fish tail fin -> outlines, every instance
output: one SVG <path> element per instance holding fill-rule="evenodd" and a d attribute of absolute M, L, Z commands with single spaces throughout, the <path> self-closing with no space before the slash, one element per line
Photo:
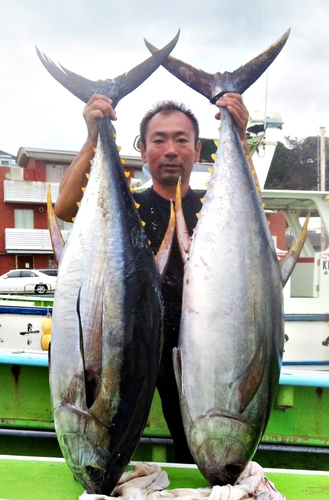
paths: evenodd
<path fill-rule="evenodd" d="M 282 286 L 284 287 L 293 271 L 302 250 L 307 237 L 307 229 L 310 216 L 310 213 L 309 213 L 304 223 L 302 230 L 298 239 L 296 242 L 294 241 L 288 251 L 284 258 L 282 258 L 279 262 L 281 277 Z"/>
<path fill-rule="evenodd" d="M 102 81 L 92 81 L 68 70 L 60 64 L 58 66 L 36 47 L 37 54 L 40 60 L 49 73 L 62 85 L 73 94 L 84 102 L 87 102 L 93 94 L 98 93 L 105 95 L 112 99 L 114 108 L 123 97 L 134 90 L 150 76 L 155 71 L 174 48 L 178 40 L 180 31 L 174 38 L 174 39 L 154 55 L 149 58 L 128 72 L 121 75 L 113 79 L 109 79 Z"/>
<path fill-rule="evenodd" d="M 52 203 L 51 193 L 51 189 L 49 184 L 47 194 L 47 218 L 51 241 L 54 254 L 57 265 L 60 263 L 62 256 L 64 250 L 65 244 L 61 231 L 56 218 Z"/>
<path fill-rule="evenodd" d="M 266 50 L 241 67 L 232 72 L 228 72 L 211 74 L 207 73 L 171 56 L 167 57 L 162 64 L 167 70 L 187 85 L 209 99 L 213 104 L 223 94 L 227 92 L 233 92 L 241 94 L 251 86 L 255 82 L 274 60 L 280 52 L 288 39 L 290 32 L 290 28 L 277 42 L 273 44 Z M 159 50 L 147 41 L 145 41 L 147 47 L 153 55 Z"/>

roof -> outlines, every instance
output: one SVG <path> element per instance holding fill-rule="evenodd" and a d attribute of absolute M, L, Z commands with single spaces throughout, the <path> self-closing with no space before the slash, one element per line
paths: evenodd
<path fill-rule="evenodd" d="M 77 154 L 77 151 L 54 150 L 50 149 L 30 148 L 26 147 L 20 147 L 17 156 L 17 164 L 21 167 L 25 167 L 30 157 L 31 158 L 35 158 L 36 160 L 45 161 L 51 163 L 55 163 L 62 164 L 64 163 L 69 164 L 73 161 Z"/>
<path fill-rule="evenodd" d="M 3 157 L 9 158 L 15 160 L 16 158 L 15 156 L 10 154 L 10 153 L 5 152 L 1 150 L 0 151 L 0 156 Z"/>
<path fill-rule="evenodd" d="M 40 161 L 44 161 L 48 163 L 63 164 L 71 164 L 74 159 L 78 153 L 75 151 L 55 150 L 51 149 L 44 149 L 36 148 L 20 147 L 18 153 L 16 163 L 21 167 L 25 167 L 29 159 L 33 158 Z M 141 169 L 143 165 L 143 162 L 141 158 L 137 156 L 133 156 L 121 155 L 121 157 L 125 159 L 125 164 L 130 167 L 139 168 Z"/>

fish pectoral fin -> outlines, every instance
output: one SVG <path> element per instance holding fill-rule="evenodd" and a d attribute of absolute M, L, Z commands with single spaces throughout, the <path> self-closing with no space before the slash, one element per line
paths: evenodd
<path fill-rule="evenodd" d="M 176 381 L 177 387 L 180 389 L 178 390 L 182 389 L 182 370 L 181 361 L 180 350 L 178 347 L 174 347 L 172 352 L 173 360 L 173 365 Z"/>
<path fill-rule="evenodd" d="M 181 185 L 181 180 L 180 178 L 177 185 L 175 207 L 176 227 L 176 231 L 178 243 L 182 259 L 185 264 L 187 262 L 191 244 L 191 238 L 189 235 L 182 208 L 181 191 L 180 187 Z"/>
<path fill-rule="evenodd" d="M 302 230 L 298 239 L 296 242 L 294 241 L 288 251 L 284 258 L 282 258 L 279 262 L 281 277 L 282 286 L 284 287 L 292 273 L 302 250 L 307 237 L 307 229 L 310 216 L 310 213 L 309 213 L 304 223 Z"/>
<path fill-rule="evenodd" d="M 164 237 L 160 247 L 155 257 L 156 264 L 161 281 L 164 276 L 172 246 L 173 241 L 175 232 L 175 213 L 173 203 L 171 200 L 170 217 L 167 229 Z"/>
<path fill-rule="evenodd" d="M 249 404 L 255 395 L 262 381 L 265 369 L 265 363 L 266 359 L 265 355 L 266 347 L 266 339 L 263 339 L 256 347 L 255 353 L 242 378 L 239 384 L 240 404 L 240 408 L 239 410 L 241 414 Z"/>
<path fill-rule="evenodd" d="M 59 226 L 56 217 L 52 204 L 51 193 L 50 185 L 49 184 L 47 194 L 47 218 L 51 241 L 54 254 L 57 265 L 59 265 L 61 260 L 65 245 L 65 243 Z"/>
<path fill-rule="evenodd" d="M 85 371 L 85 382 L 86 400 L 87 408 L 91 408 L 95 401 L 99 392 L 100 386 L 100 379 L 99 375 L 95 372 L 89 371 Z"/>

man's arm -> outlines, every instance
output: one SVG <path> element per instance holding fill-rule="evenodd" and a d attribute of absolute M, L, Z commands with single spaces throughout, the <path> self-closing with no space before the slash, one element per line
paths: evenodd
<path fill-rule="evenodd" d="M 58 198 L 55 204 L 55 214 L 62 219 L 71 222 L 73 217 L 76 215 L 78 208 L 77 203 L 82 199 L 82 190 L 87 184 L 87 175 L 90 170 L 92 160 L 94 156 L 97 144 L 98 130 L 96 122 L 96 118 L 101 118 L 108 117 L 112 120 L 116 120 L 116 114 L 112 107 L 112 101 L 108 97 L 98 94 L 94 94 L 90 99 L 86 105 L 83 112 L 83 116 L 86 122 L 88 133 L 87 139 L 85 143 L 75 159 L 66 171 L 60 184 Z"/>

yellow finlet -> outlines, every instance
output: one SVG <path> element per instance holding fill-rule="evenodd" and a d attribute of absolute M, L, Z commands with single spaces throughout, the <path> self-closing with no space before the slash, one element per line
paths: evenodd
<path fill-rule="evenodd" d="M 246 156 L 247 161 L 249 161 L 251 157 L 249 154 L 244 155 Z"/>
<path fill-rule="evenodd" d="M 118 152 L 122 151 L 121 150 L 121 147 L 117 145 L 116 147 Z"/>
<path fill-rule="evenodd" d="M 86 191 L 86 187 L 83 187 L 81 188 L 83 193 Z"/>
<path fill-rule="evenodd" d="M 264 208 L 266 206 L 265 203 L 262 203 L 262 208 Z"/>
<path fill-rule="evenodd" d="M 211 158 L 215 161 L 217 159 L 217 155 L 215 153 L 211 155 Z"/>
<path fill-rule="evenodd" d="M 96 148 L 93 148 L 94 153 L 96 153 Z"/>
<path fill-rule="evenodd" d="M 138 209 L 139 209 L 140 205 L 139 203 L 135 202 L 135 208 Z"/>
<path fill-rule="evenodd" d="M 220 142 L 218 141 L 220 140 L 214 140 L 214 144 L 218 147 Z"/>
<path fill-rule="evenodd" d="M 204 196 L 203 198 L 200 199 L 201 203 L 203 204 L 205 200 Z"/>
<path fill-rule="evenodd" d="M 208 170 L 209 173 L 212 174 L 214 170 L 214 168 L 213 167 L 209 167 Z"/>
<path fill-rule="evenodd" d="M 115 140 L 116 136 L 116 133 L 114 132 L 112 134 L 112 136 Z"/>
<path fill-rule="evenodd" d="M 146 223 L 145 222 L 141 220 L 141 223 L 142 227 L 145 227 Z"/>
<path fill-rule="evenodd" d="M 90 177 L 90 173 L 86 173 L 85 175 L 88 180 Z"/>
<path fill-rule="evenodd" d="M 73 224 L 74 223 L 76 218 L 74 216 L 72 219 Z"/>
<path fill-rule="evenodd" d="M 124 174 L 127 179 L 130 175 L 130 172 L 128 171 L 124 171 Z"/>
<path fill-rule="evenodd" d="M 196 212 L 196 216 L 199 220 L 200 216 L 200 212 L 198 212 L 197 214 Z"/>
<path fill-rule="evenodd" d="M 204 184 L 206 188 L 207 190 L 209 186 L 209 185 L 208 181 L 207 183 Z"/>
<path fill-rule="evenodd" d="M 123 163 L 123 166 L 126 162 L 126 160 L 122 158 L 120 160 L 122 165 Z"/>
<path fill-rule="evenodd" d="M 79 208 L 81 204 L 81 201 L 77 201 L 79 202 L 76 202 L 76 204 Z"/>
<path fill-rule="evenodd" d="M 130 186 L 130 191 L 132 194 L 135 190 L 135 187 Z"/>

